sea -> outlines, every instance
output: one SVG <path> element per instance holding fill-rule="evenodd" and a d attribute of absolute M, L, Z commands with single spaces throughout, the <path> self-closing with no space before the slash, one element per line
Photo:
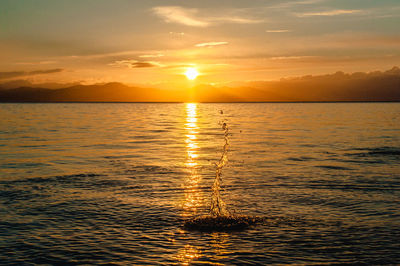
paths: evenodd
<path fill-rule="evenodd" d="M 253 265 L 288 264 L 320 265 L 327 264 L 367 264 L 371 265 L 400 264 L 400 103 L 43 103 L 0 104 L 0 265 Z M 186 220 L 209 214 L 213 184 L 216 174 L 216 169 L 225 145 L 224 134 L 228 126 L 227 164 L 221 170 L 221 196 L 231 214 L 262 217 L 266 221 L 241 230 L 205 231 L 188 230 L 184 225 Z"/>

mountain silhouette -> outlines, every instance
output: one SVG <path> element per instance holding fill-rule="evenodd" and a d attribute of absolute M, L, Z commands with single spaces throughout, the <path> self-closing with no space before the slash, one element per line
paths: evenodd
<path fill-rule="evenodd" d="M 297 102 L 328 101 L 400 101 L 400 70 L 397 66 L 385 72 L 376 71 L 368 73 L 360 72 L 349 74 L 340 71 L 333 74 L 314 76 L 309 75 L 301 77 L 281 79 L 280 81 L 260 81 L 233 83 L 223 86 L 216 86 L 205 84 L 201 84 L 191 88 L 181 89 L 166 89 L 146 88 L 131 86 L 116 82 L 91 85 L 74 85 L 63 88 L 53 89 L 42 87 L 23 86 L 16 88 L 6 88 L 0 84 L 0 102 L 188 102 L 192 101 L 199 102 Z M 29 84 L 20 81 L 19 84 Z"/>

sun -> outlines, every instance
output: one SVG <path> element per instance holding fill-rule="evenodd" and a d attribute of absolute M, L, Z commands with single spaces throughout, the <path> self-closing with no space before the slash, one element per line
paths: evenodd
<path fill-rule="evenodd" d="M 193 67 L 189 67 L 185 70 L 187 71 L 183 74 L 190 80 L 192 80 L 196 79 L 196 78 L 199 74 L 200 73 L 196 70 L 197 69 Z"/>

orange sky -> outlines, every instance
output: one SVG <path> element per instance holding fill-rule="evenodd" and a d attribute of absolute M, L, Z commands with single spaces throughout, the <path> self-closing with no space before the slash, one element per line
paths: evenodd
<path fill-rule="evenodd" d="M 368 71 L 389 69 L 400 62 L 400 35 L 398 28 L 400 21 L 400 4 L 398 0 L 369 1 L 313 0 L 290 0 L 248 1 L 242 0 L 220 1 L 161 1 L 92 0 L 72 1 L 31 0 L 2 0 L 0 4 L 1 15 L 0 44 L 1 53 L 0 68 L 0 83 L 16 79 L 25 79 L 35 83 L 50 82 L 66 83 L 75 82 L 86 84 L 117 81 L 128 84 L 157 87 L 190 87 L 199 83 L 222 84 L 234 81 L 270 80 L 291 76 L 330 73 L 340 70 L 345 72 Z M 194 81 L 189 81 L 183 74 L 189 67 L 195 67 L 200 74 Z"/>

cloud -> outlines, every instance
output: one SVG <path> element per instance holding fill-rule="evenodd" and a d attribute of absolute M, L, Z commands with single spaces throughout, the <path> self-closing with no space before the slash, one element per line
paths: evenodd
<path fill-rule="evenodd" d="M 180 64 L 172 64 L 163 66 L 164 69 L 175 69 L 184 68 L 197 66 L 195 64 L 191 63 L 184 63 Z"/>
<path fill-rule="evenodd" d="M 165 22 L 173 22 L 186 25 L 189 26 L 201 27 L 205 27 L 209 25 L 209 22 L 196 18 L 197 9 L 190 8 L 184 8 L 177 6 L 159 6 L 161 7 L 156 7 L 152 9 L 156 15 L 160 16 L 160 17 L 164 18 Z"/>
<path fill-rule="evenodd" d="M 296 8 L 300 6 L 314 5 L 320 3 L 325 2 L 330 0 L 305 0 L 295 1 L 291 0 L 289 1 L 281 1 L 278 3 L 267 6 L 267 8 L 282 9 L 287 9 Z"/>
<path fill-rule="evenodd" d="M 293 4 L 306 5 L 310 5 L 318 3 L 324 2 L 327 0 L 300 0 L 302 1 L 293 2 Z"/>
<path fill-rule="evenodd" d="M 226 45 L 229 43 L 227 42 L 208 42 L 204 43 L 200 43 L 195 45 L 197 47 L 205 47 L 210 48 L 215 46 Z"/>
<path fill-rule="evenodd" d="M 336 9 L 338 10 L 334 10 L 315 12 L 299 13 L 295 14 L 299 17 L 304 17 L 321 16 L 331 16 L 346 15 L 353 14 L 362 13 L 362 10 L 350 10 Z"/>
<path fill-rule="evenodd" d="M 217 22 L 228 23 L 247 24 L 254 24 L 263 22 L 263 20 L 259 20 L 255 19 L 245 18 L 234 16 L 224 16 L 226 17 L 210 18 L 209 17 L 210 21 Z"/>
<path fill-rule="evenodd" d="M 141 58 L 155 58 L 162 57 L 165 55 L 160 53 L 159 53 L 157 54 L 148 54 L 138 56 Z"/>
<path fill-rule="evenodd" d="M 267 33 L 282 33 L 291 32 L 291 30 L 283 29 L 278 29 L 276 30 L 266 30 Z"/>
<path fill-rule="evenodd" d="M 43 74 L 47 74 L 58 73 L 64 71 L 63 69 L 47 69 L 49 70 L 44 70 L 26 71 L 18 71 L 4 72 L 0 72 L 0 80 L 5 79 L 10 79 L 18 77 L 29 76 L 39 75 Z"/>
<path fill-rule="evenodd" d="M 187 26 L 200 27 L 206 27 L 220 23 L 227 23 L 248 24 L 259 23 L 264 21 L 232 15 L 224 16 L 220 16 L 210 17 L 212 16 L 199 15 L 199 9 L 193 8 L 185 8 L 178 6 L 161 6 L 152 8 L 153 13 L 158 16 L 164 19 L 165 22 L 169 23 L 173 22 L 174 23 L 182 24 Z M 229 12 L 232 13 L 232 10 Z"/>
<path fill-rule="evenodd" d="M 14 63 L 17 65 L 41 65 L 54 64 L 58 62 L 56 61 L 40 61 L 36 62 L 20 62 Z"/>
<path fill-rule="evenodd" d="M 182 36 L 186 34 L 183 32 L 172 32 L 172 31 L 168 33 L 171 35 Z"/>
<path fill-rule="evenodd" d="M 146 61 L 128 60 L 120 60 L 110 64 L 109 65 L 117 67 L 140 68 L 146 68 L 157 67 L 161 66 L 158 62 L 150 61 Z"/>
<path fill-rule="evenodd" d="M 271 57 L 268 59 L 273 60 L 283 60 L 287 61 L 298 60 L 305 60 L 318 58 L 315 56 L 277 56 L 275 57 Z"/>

